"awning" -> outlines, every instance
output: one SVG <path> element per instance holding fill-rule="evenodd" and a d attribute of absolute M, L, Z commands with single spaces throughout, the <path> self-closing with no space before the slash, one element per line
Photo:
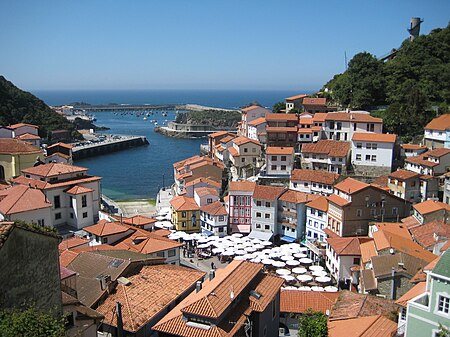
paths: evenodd
<path fill-rule="evenodd" d="M 255 231 L 251 231 L 248 236 L 249 238 L 258 239 L 264 241 L 269 241 L 272 237 L 273 233 L 269 232 Z"/>
<path fill-rule="evenodd" d="M 202 235 L 206 236 L 210 236 L 213 235 L 213 232 L 210 231 L 204 228 L 202 228 Z"/>
<path fill-rule="evenodd" d="M 287 236 L 283 235 L 285 236 L 281 236 L 280 239 L 287 242 L 291 243 L 295 242 L 296 239 L 292 237 Z"/>

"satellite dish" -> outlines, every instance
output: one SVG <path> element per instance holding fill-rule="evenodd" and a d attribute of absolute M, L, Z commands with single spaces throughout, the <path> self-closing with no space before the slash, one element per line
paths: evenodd
<path fill-rule="evenodd" d="M 389 252 L 391 253 L 389 254 L 394 254 L 394 252 L 395 252 L 393 248 L 390 248 Z"/>

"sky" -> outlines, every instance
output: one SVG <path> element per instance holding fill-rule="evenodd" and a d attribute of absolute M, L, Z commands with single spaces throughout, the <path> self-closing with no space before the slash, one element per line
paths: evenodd
<path fill-rule="evenodd" d="M 433 28 L 446 27 L 450 19 L 450 1 L 446 0 L 321 0 L 127 0 L 43 0 L 0 0 L 0 74 L 24 90 L 172 89 L 318 90 L 335 74 L 345 71 L 345 53 L 349 61 L 357 52 L 366 51 L 378 56 L 385 54 L 408 37 L 407 29 L 411 16 L 424 18 L 420 34 L 428 34 Z"/>

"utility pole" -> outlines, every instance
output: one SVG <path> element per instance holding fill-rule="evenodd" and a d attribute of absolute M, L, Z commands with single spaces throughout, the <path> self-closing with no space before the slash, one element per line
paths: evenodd
<path fill-rule="evenodd" d="M 117 324 L 117 337 L 122 337 L 124 336 L 123 331 L 123 324 L 121 308 L 121 304 L 120 302 L 116 302 L 116 306 Z"/>

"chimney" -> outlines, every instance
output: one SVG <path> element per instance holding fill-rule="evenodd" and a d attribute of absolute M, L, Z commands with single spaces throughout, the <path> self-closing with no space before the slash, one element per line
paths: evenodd
<path fill-rule="evenodd" d="M 396 292 L 395 285 L 396 287 L 395 280 L 395 269 L 396 268 L 392 267 L 391 274 L 392 281 L 391 282 L 391 299 L 394 300 L 396 299 Z"/>
<path fill-rule="evenodd" d="M 209 272 L 209 279 L 210 281 L 214 279 L 215 275 L 215 273 L 214 269 L 211 269 Z"/>
<path fill-rule="evenodd" d="M 196 284 L 196 292 L 198 293 L 202 288 L 202 283 L 201 281 L 197 281 Z"/>

